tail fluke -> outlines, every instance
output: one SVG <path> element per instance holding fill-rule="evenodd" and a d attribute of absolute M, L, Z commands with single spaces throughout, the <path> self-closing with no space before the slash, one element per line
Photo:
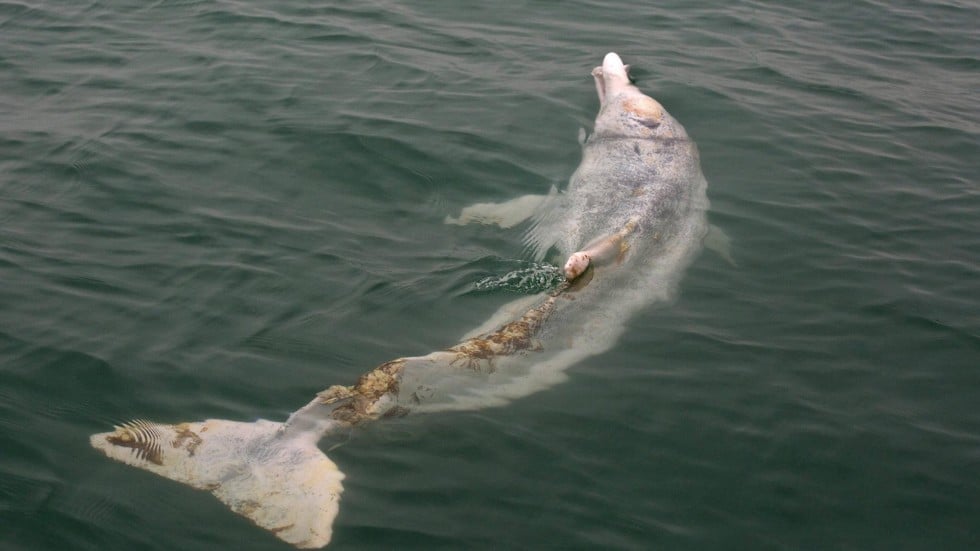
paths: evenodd
<path fill-rule="evenodd" d="M 252 423 L 217 420 L 172 425 L 136 420 L 117 426 L 114 432 L 91 435 L 91 445 L 111 458 L 199 489 L 208 490 L 234 511 L 273 533 L 282 540 L 301 548 L 320 548 L 331 540 L 333 522 L 338 512 L 344 474 L 316 446 L 318 434 L 286 430 L 283 424 L 262 420 Z"/>

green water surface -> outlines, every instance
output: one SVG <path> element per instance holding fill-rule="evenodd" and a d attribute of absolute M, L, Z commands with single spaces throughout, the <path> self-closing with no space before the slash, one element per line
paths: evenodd
<path fill-rule="evenodd" d="M 211 418 L 281 420 L 330 384 L 348 384 L 379 362 L 447 346 L 517 295 L 513 289 L 482 290 L 475 283 L 523 265 L 523 227 L 445 226 L 442 219 L 470 203 L 502 200 L 563 185 L 579 161 L 578 128 L 589 126 L 599 104 L 589 72 L 611 50 L 633 65 L 638 86 L 664 104 L 698 143 L 712 203 L 711 220 L 731 236 L 737 268 L 708 251 L 689 269 L 678 300 L 637 315 L 615 349 L 570 368 L 568 382 L 501 408 L 404 418 L 362 430 L 329 455 L 348 476 L 331 549 L 976 549 L 980 544 L 980 37 L 980 6 L 967 1 L 523 2 L 92 1 L 69 3 L 0 0 L 0 549 L 285 549 L 285 545 L 203 493 L 108 460 L 89 447 L 88 435 L 134 417 L 170 422 Z"/>

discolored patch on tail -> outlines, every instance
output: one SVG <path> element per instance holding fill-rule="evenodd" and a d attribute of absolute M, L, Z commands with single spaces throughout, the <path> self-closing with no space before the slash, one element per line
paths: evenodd
<path fill-rule="evenodd" d="M 136 419 L 118 426 L 116 432 L 106 437 L 106 441 L 114 446 L 131 450 L 137 460 L 149 462 L 158 465 L 163 465 L 161 444 L 163 436 L 156 424 L 140 419 Z"/>
<path fill-rule="evenodd" d="M 388 407 L 394 405 L 395 397 L 398 393 L 401 372 L 408 360 L 404 357 L 384 363 L 361 376 L 355 384 L 350 386 L 335 385 L 317 394 L 318 400 L 325 405 L 334 406 L 330 416 L 339 422 L 353 426 L 365 421 L 376 419 L 388 413 Z"/>
<path fill-rule="evenodd" d="M 558 299 L 569 289 L 567 282 L 553 292 L 540 304 L 528 310 L 521 318 L 505 324 L 495 331 L 468 339 L 446 350 L 456 356 L 451 364 L 461 363 L 468 368 L 478 371 L 494 372 L 493 360 L 497 357 L 508 356 L 520 352 L 541 350 L 541 345 L 536 341 L 535 337 L 556 306 Z"/>

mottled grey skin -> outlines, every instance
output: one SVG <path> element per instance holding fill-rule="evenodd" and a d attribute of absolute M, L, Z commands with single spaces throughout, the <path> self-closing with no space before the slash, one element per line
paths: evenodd
<path fill-rule="evenodd" d="M 674 299 L 682 274 L 701 249 L 703 240 L 708 231 L 706 183 L 700 167 L 697 147 L 680 124 L 663 107 L 632 84 L 619 57 L 611 52 L 593 72 L 601 105 L 592 135 L 583 143 L 582 160 L 563 194 L 553 195 L 546 201 L 527 238 L 538 258 L 543 258 L 553 246 L 562 259 L 567 259 L 566 274 L 571 280 L 580 276 L 589 282 L 579 286 L 574 303 L 557 308 L 548 324 L 557 334 L 587 341 L 594 354 L 613 346 L 621 328 L 634 312 L 653 303 Z M 608 327 L 581 326 L 591 319 L 607 319 Z"/>
<path fill-rule="evenodd" d="M 657 102 L 645 95 L 629 82 L 626 68 L 616 54 L 608 54 L 602 66 L 593 70 L 601 105 L 593 133 L 584 144 L 581 164 L 572 177 L 560 208 L 568 214 L 552 231 L 559 235 L 557 246 L 570 257 L 577 252 L 587 253 L 589 257 L 602 256 L 606 263 L 610 260 L 642 262 L 657 258 L 668 247 L 676 246 L 675 239 L 698 237 L 688 246 L 694 246 L 708 230 L 704 213 L 707 207 L 706 183 L 700 169 L 697 147 L 680 124 Z M 637 227 L 625 237 L 626 245 L 634 251 L 610 255 L 605 238 L 616 235 L 633 222 Z"/>

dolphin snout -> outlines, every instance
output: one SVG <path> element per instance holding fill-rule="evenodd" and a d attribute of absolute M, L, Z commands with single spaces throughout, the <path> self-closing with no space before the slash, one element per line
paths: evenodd
<path fill-rule="evenodd" d="M 625 73 L 625 66 L 617 53 L 613 52 L 608 52 L 604 58 L 602 66 L 604 73 L 610 73 L 614 74 L 619 73 Z"/>
<path fill-rule="evenodd" d="M 602 72 L 607 79 L 615 80 L 620 85 L 630 83 L 629 72 L 630 66 L 623 63 L 620 57 L 615 52 L 610 52 L 604 57 L 602 68 Z"/>

